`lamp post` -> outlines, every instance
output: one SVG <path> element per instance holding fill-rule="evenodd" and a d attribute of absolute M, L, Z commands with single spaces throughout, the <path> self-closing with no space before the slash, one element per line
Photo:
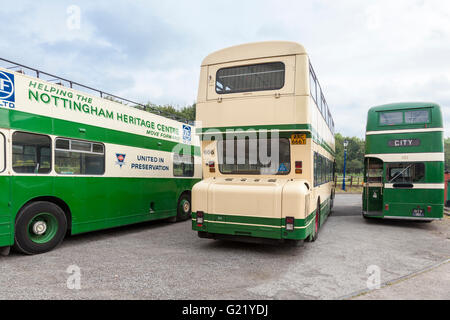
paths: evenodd
<path fill-rule="evenodd" d="M 342 188 L 345 192 L 345 183 L 346 167 L 346 158 L 348 142 L 349 141 L 345 140 L 343 146 L 344 144 L 344 158 L 343 175 L 343 186 Z"/>

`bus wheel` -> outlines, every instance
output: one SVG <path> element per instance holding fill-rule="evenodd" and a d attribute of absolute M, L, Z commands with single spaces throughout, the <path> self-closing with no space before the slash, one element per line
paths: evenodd
<path fill-rule="evenodd" d="M 178 202 L 177 214 L 176 221 L 183 221 L 188 220 L 191 216 L 191 198 L 188 194 L 184 193 L 180 198 Z"/>
<path fill-rule="evenodd" d="M 50 251 L 61 243 L 67 231 L 67 221 L 66 216 L 63 210 L 54 203 L 40 201 L 29 204 L 20 211 L 16 220 L 15 229 L 15 239 L 14 248 L 25 254 L 38 254 Z"/>

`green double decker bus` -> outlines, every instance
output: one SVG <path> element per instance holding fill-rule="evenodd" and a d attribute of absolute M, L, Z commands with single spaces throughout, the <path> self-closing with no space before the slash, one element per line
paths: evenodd
<path fill-rule="evenodd" d="M 0 250 L 6 255 L 12 245 L 25 254 L 39 254 L 55 248 L 63 239 L 66 234 L 76 234 L 151 220 L 169 218 L 175 221 L 189 219 L 191 212 L 191 187 L 201 179 L 201 162 L 199 142 L 191 125 L 125 105 L 101 92 L 99 97 L 84 92 L 92 88 L 86 87 L 82 91 L 72 88 L 81 85 L 59 78 L 57 83 L 43 80 L 43 72 L 35 70 L 37 77 L 33 77 L 8 69 L 0 68 L 0 185 L 2 189 L 0 197 Z"/>
<path fill-rule="evenodd" d="M 434 103 L 396 103 L 374 107 L 369 110 L 367 119 L 363 203 L 363 218 L 387 218 L 421 220 L 427 222 L 443 218 L 444 202 L 444 138 L 443 119 L 440 106 Z"/>

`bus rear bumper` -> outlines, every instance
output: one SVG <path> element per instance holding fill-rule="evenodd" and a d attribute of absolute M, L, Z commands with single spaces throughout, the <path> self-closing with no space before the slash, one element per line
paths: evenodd
<path fill-rule="evenodd" d="M 383 218 L 385 219 L 398 220 L 396 219 L 401 220 L 418 221 L 439 221 L 443 219 L 444 218 L 430 218 L 412 217 L 394 216 L 384 216 Z"/>
<path fill-rule="evenodd" d="M 201 232 L 205 238 L 219 239 L 220 238 L 228 238 L 233 237 L 237 239 L 253 238 L 279 240 L 305 240 L 313 231 L 314 224 L 313 221 L 314 216 L 312 214 L 306 221 L 301 219 L 296 219 L 295 225 L 293 231 L 287 231 L 285 227 L 284 228 L 285 223 L 284 219 L 279 219 L 279 223 L 265 226 L 261 225 L 250 225 L 247 223 L 225 222 L 214 221 L 213 215 L 205 214 L 205 221 L 200 227 L 196 221 L 196 213 L 192 212 L 192 230 Z"/>
<path fill-rule="evenodd" d="M 430 222 L 433 221 L 439 221 L 443 219 L 443 217 L 436 217 L 438 218 L 432 217 L 417 217 L 397 216 L 390 216 L 384 215 L 380 212 L 376 212 L 370 213 L 363 211 L 362 214 L 364 217 L 371 218 L 387 219 L 392 220 L 398 220 L 419 221 L 426 221 Z"/>

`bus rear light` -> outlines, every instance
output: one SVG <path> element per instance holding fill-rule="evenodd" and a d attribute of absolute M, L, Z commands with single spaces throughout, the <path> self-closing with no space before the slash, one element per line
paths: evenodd
<path fill-rule="evenodd" d="M 294 217 L 286 217 L 286 230 L 289 231 L 294 231 L 294 221 L 295 221 Z"/>
<path fill-rule="evenodd" d="M 432 209 L 431 205 L 430 207 L 429 205 L 427 208 L 428 213 L 431 213 Z"/>
<path fill-rule="evenodd" d="M 202 211 L 198 211 L 196 215 L 196 222 L 198 227 L 202 227 L 204 222 L 204 212 Z"/>
<path fill-rule="evenodd" d="M 213 161 L 209 161 L 208 165 L 209 167 L 209 171 L 211 172 L 215 172 L 215 162 Z"/>
<path fill-rule="evenodd" d="M 389 204 L 385 204 L 385 211 L 389 211 Z"/>
<path fill-rule="evenodd" d="M 302 169 L 302 161 L 296 161 L 295 164 L 295 168 L 298 169 Z"/>

